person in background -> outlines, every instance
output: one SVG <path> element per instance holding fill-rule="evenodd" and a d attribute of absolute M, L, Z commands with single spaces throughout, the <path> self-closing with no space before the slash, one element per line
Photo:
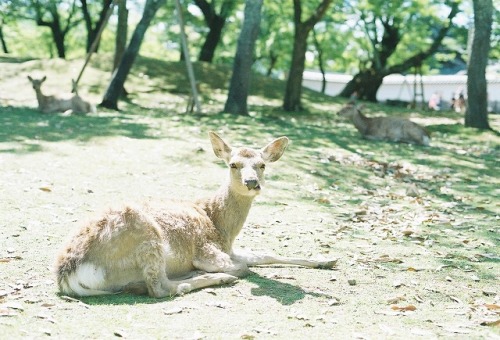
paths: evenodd
<path fill-rule="evenodd" d="M 438 92 L 434 92 L 430 98 L 428 105 L 428 107 L 430 110 L 439 111 L 441 108 L 441 96 Z"/>

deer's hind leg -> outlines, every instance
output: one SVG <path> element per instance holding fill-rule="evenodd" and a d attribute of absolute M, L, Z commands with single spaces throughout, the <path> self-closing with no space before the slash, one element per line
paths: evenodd
<path fill-rule="evenodd" d="M 161 229 L 153 218 L 139 209 L 128 207 L 122 213 L 123 224 L 125 224 L 124 229 L 117 241 L 112 244 L 112 249 L 120 249 L 120 252 L 131 252 L 123 257 L 117 256 L 114 260 L 117 265 L 116 270 L 116 277 L 120 277 L 120 271 L 132 267 L 134 274 L 130 278 L 134 280 L 125 280 L 123 287 L 125 291 L 133 291 L 138 287 L 146 288 L 148 295 L 153 297 L 160 298 L 176 294 L 176 285 L 171 283 L 167 276 L 167 257 L 172 255 L 168 244 L 165 240 Z"/>

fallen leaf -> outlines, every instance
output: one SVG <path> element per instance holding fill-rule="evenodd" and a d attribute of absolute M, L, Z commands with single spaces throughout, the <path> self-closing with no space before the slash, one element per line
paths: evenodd
<path fill-rule="evenodd" d="M 402 301 L 404 301 L 407 299 L 403 296 L 398 296 L 391 298 L 387 300 L 387 303 L 393 305 L 398 303 Z"/>
<path fill-rule="evenodd" d="M 396 281 L 393 282 L 393 287 L 398 288 L 402 286 L 403 285 L 401 281 L 396 280 Z"/>
<path fill-rule="evenodd" d="M 51 192 L 52 190 L 48 187 L 40 187 L 39 190 L 46 192 Z"/>
<path fill-rule="evenodd" d="M 417 309 L 414 305 L 410 305 L 402 307 L 400 307 L 396 305 L 392 305 L 391 308 L 392 309 L 398 311 L 415 311 Z"/>
<path fill-rule="evenodd" d="M 473 281 L 478 282 L 480 281 L 480 278 L 476 275 L 472 275 L 471 278 Z"/>
<path fill-rule="evenodd" d="M 50 303 L 45 303 L 40 306 L 44 307 L 49 308 L 56 306 L 56 304 Z"/>
<path fill-rule="evenodd" d="M 13 310 L 12 309 L 0 307 L 0 317 L 4 317 L 5 316 L 9 317 L 14 316 L 18 316 L 19 314 Z"/>
<path fill-rule="evenodd" d="M 2 305 L 2 307 L 23 311 L 24 309 L 24 307 L 19 302 L 11 301 L 12 302 L 8 302 Z"/>
<path fill-rule="evenodd" d="M 500 325 L 500 319 L 499 319 L 495 321 L 484 321 L 479 324 L 483 326 L 495 327 L 499 327 Z"/>
<path fill-rule="evenodd" d="M 219 302 L 215 301 L 217 302 L 210 302 L 205 304 L 208 306 L 213 306 L 218 308 L 225 309 L 230 307 L 232 306 L 228 303 L 220 301 Z"/>
<path fill-rule="evenodd" d="M 496 292 L 494 291 L 487 290 L 483 290 L 483 295 L 488 296 L 495 296 L 496 294 Z"/>
<path fill-rule="evenodd" d="M 453 296 L 449 296 L 449 298 L 455 302 L 462 304 L 464 303 L 459 299 L 458 298 Z"/>
<path fill-rule="evenodd" d="M 500 309 L 500 306 L 495 304 L 484 304 L 485 307 L 489 310 L 496 310 Z"/>
<path fill-rule="evenodd" d="M 180 307 L 174 307 L 166 310 L 164 310 L 164 314 L 167 315 L 179 314 L 183 312 L 183 309 Z"/>
<path fill-rule="evenodd" d="M 415 232 L 412 230 L 405 230 L 402 232 L 404 236 L 409 236 L 413 234 Z"/>
<path fill-rule="evenodd" d="M 126 333 L 122 330 L 117 330 L 113 332 L 113 336 L 114 335 L 117 337 L 126 337 Z"/>
<path fill-rule="evenodd" d="M 340 304 L 340 302 L 337 298 L 333 298 L 329 300 L 328 303 L 329 306 L 335 306 Z"/>

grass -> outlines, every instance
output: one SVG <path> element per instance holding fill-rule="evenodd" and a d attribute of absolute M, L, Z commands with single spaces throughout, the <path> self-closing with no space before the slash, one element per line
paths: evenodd
<path fill-rule="evenodd" d="M 0 316 L 0 332 L 10 338 L 72 335 L 93 338 L 127 337 L 134 338 L 330 338 L 333 334 L 343 338 L 416 336 L 490 338 L 498 335 L 498 328 L 480 325 L 485 320 L 497 320 L 499 315 L 484 304 L 498 304 L 500 181 L 498 174 L 500 138 L 496 132 L 464 128 L 461 116 L 451 112 L 427 112 L 367 103 L 367 115 L 401 115 L 414 118 L 432 132 L 431 148 L 363 140 L 353 126 L 335 115 L 345 101 L 304 90 L 304 112 L 288 113 L 280 109 L 284 83 L 256 75 L 249 100 L 251 116 L 236 116 L 222 113 L 230 68 L 203 64 L 195 65 L 202 91 L 204 115 L 184 114 L 190 88 L 181 63 L 140 58 L 127 82 L 128 100 L 120 103 L 120 112 L 101 110 L 87 117 L 39 114 L 26 74 L 47 73 L 47 92 L 58 92 L 83 61 L 31 60 L 0 58 L 0 163 L 3 169 L 0 211 L 5 218 L 0 225 L 0 315 L 13 310 L 17 316 Z M 84 298 L 81 303 L 68 301 L 58 295 L 50 268 L 57 250 L 88 216 L 121 201 L 176 197 L 192 198 L 209 194 L 218 186 L 225 167 L 212 154 L 206 137 L 209 130 L 219 131 L 229 142 L 259 146 L 275 137 L 286 134 L 292 141 L 283 159 L 268 168 L 268 186 L 257 201 L 237 244 L 290 256 L 339 257 L 338 271 L 283 267 L 256 268 L 253 275 L 232 285 L 161 300 L 127 294 Z M 109 58 L 101 56 L 93 60 L 82 82 L 81 93 L 97 104 L 109 78 Z M 398 306 L 416 305 L 416 312 L 395 313 L 387 302 L 388 298 L 403 297 Z M 500 116 L 490 115 L 490 124 L 499 131 Z M 14 302 L 21 303 L 22 309 L 6 307 Z"/>

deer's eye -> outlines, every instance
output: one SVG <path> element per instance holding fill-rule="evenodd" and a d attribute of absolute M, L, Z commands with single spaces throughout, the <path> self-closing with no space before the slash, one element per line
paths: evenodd
<path fill-rule="evenodd" d="M 261 164 L 260 166 L 259 164 L 259 168 L 263 170 L 267 167 L 266 166 L 265 164 Z"/>
<path fill-rule="evenodd" d="M 229 164 L 230 168 L 235 169 L 239 168 L 238 167 L 236 163 L 231 163 Z"/>

